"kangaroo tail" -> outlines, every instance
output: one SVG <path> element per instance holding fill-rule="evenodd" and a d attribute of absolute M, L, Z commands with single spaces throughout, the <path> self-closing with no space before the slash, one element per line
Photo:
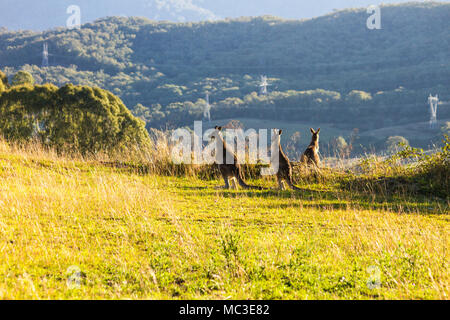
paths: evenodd
<path fill-rule="evenodd" d="M 301 189 L 294 185 L 292 179 L 292 177 L 289 177 L 289 179 L 287 179 L 287 182 L 290 187 L 294 190 L 301 190 Z"/>
<path fill-rule="evenodd" d="M 257 186 L 254 186 L 246 184 L 244 180 L 242 179 L 241 174 L 238 174 L 237 177 L 236 177 L 240 186 L 245 189 L 263 190 L 265 189 L 265 188 Z"/>

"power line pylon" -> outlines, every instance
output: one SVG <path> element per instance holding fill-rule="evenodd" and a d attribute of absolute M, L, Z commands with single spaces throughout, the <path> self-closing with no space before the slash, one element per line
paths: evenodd
<path fill-rule="evenodd" d="M 267 76 L 263 75 L 265 76 L 261 76 L 260 91 L 260 95 L 267 95 L 268 91 L 267 88 L 269 85 L 267 80 Z"/>
<path fill-rule="evenodd" d="M 210 111 L 211 107 L 209 97 L 209 93 L 206 93 L 206 98 L 205 96 L 206 103 L 204 109 L 203 118 L 209 120 L 207 121 L 211 122 L 211 118 Z"/>
<path fill-rule="evenodd" d="M 437 126 L 437 108 L 439 101 L 438 95 L 434 96 L 431 96 L 431 93 L 428 98 L 428 102 L 430 106 L 430 119 L 429 123 L 430 125 L 430 129 L 435 129 Z"/>
<path fill-rule="evenodd" d="M 43 44 L 42 61 L 42 67 L 47 67 L 49 66 L 48 55 L 49 57 L 48 48 L 48 44 L 46 43 Z"/>

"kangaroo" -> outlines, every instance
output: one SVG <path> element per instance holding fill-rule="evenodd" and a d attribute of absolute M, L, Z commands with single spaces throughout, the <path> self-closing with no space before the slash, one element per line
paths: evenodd
<path fill-rule="evenodd" d="M 281 144 L 281 137 L 283 130 L 273 129 L 272 142 L 275 138 L 278 145 L 279 161 L 279 166 L 277 174 L 277 177 L 279 188 L 283 190 L 285 189 L 283 182 L 286 181 L 290 188 L 294 190 L 302 190 L 293 184 L 292 171 L 292 167 L 289 159 L 283 151 Z"/>
<path fill-rule="evenodd" d="M 238 183 L 242 188 L 246 189 L 250 189 L 263 190 L 264 188 L 256 186 L 247 185 L 244 181 L 242 177 L 242 170 L 236 155 L 228 148 L 226 143 L 223 138 L 222 132 L 222 127 L 215 126 L 216 133 L 212 137 L 215 139 L 220 139 L 222 145 L 223 151 L 223 158 L 221 162 L 217 164 L 220 172 L 224 180 L 225 184 L 224 189 L 230 189 L 229 179 L 232 178 L 233 187 L 237 188 L 234 179 L 236 179 Z M 233 163 L 227 165 L 227 157 L 233 159 Z"/>
<path fill-rule="evenodd" d="M 319 128 L 316 132 L 313 128 L 309 128 L 312 134 L 312 139 L 310 144 L 301 157 L 300 162 L 307 165 L 313 164 L 316 168 L 319 168 L 320 162 L 319 153 L 318 155 L 319 147 L 319 133 L 321 129 Z"/>

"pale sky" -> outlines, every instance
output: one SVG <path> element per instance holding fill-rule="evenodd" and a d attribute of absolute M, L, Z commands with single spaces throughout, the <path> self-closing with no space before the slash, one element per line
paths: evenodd
<path fill-rule="evenodd" d="M 371 5 L 411 2 L 407 0 L 386 0 L 382 1 L 374 0 L 43 0 L 39 1 L 33 0 L 0 0 L 0 27 L 6 27 L 11 30 L 25 29 L 38 30 L 44 30 L 56 27 L 64 27 L 68 18 L 67 8 L 72 5 L 80 6 L 81 12 L 81 24 L 91 22 L 96 19 L 108 16 L 140 16 L 155 20 L 166 20 L 179 22 L 209 20 L 247 16 L 271 15 L 291 19 L 311 18 L 323 15 L 331 12 L 335 9 L 355 8 L 367 7 Z"/>

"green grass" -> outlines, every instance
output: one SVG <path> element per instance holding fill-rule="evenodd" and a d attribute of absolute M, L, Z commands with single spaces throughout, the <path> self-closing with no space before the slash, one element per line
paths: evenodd
<path fill-rule="evenodd" d="M 448 201 L 401 196 L 382 197 L 345 191 L 332 183 L 300 184 L 301 192 L 271 190 L 257 191 L 227 191 L 214 189 L 222 181 L 141 175 L 88 162 L 7 152 L 0 150 L 0 299 L 279 299 L 449 299 L 449 226 Z M 250 182 L 275 188 L 275 178 Z"/>

